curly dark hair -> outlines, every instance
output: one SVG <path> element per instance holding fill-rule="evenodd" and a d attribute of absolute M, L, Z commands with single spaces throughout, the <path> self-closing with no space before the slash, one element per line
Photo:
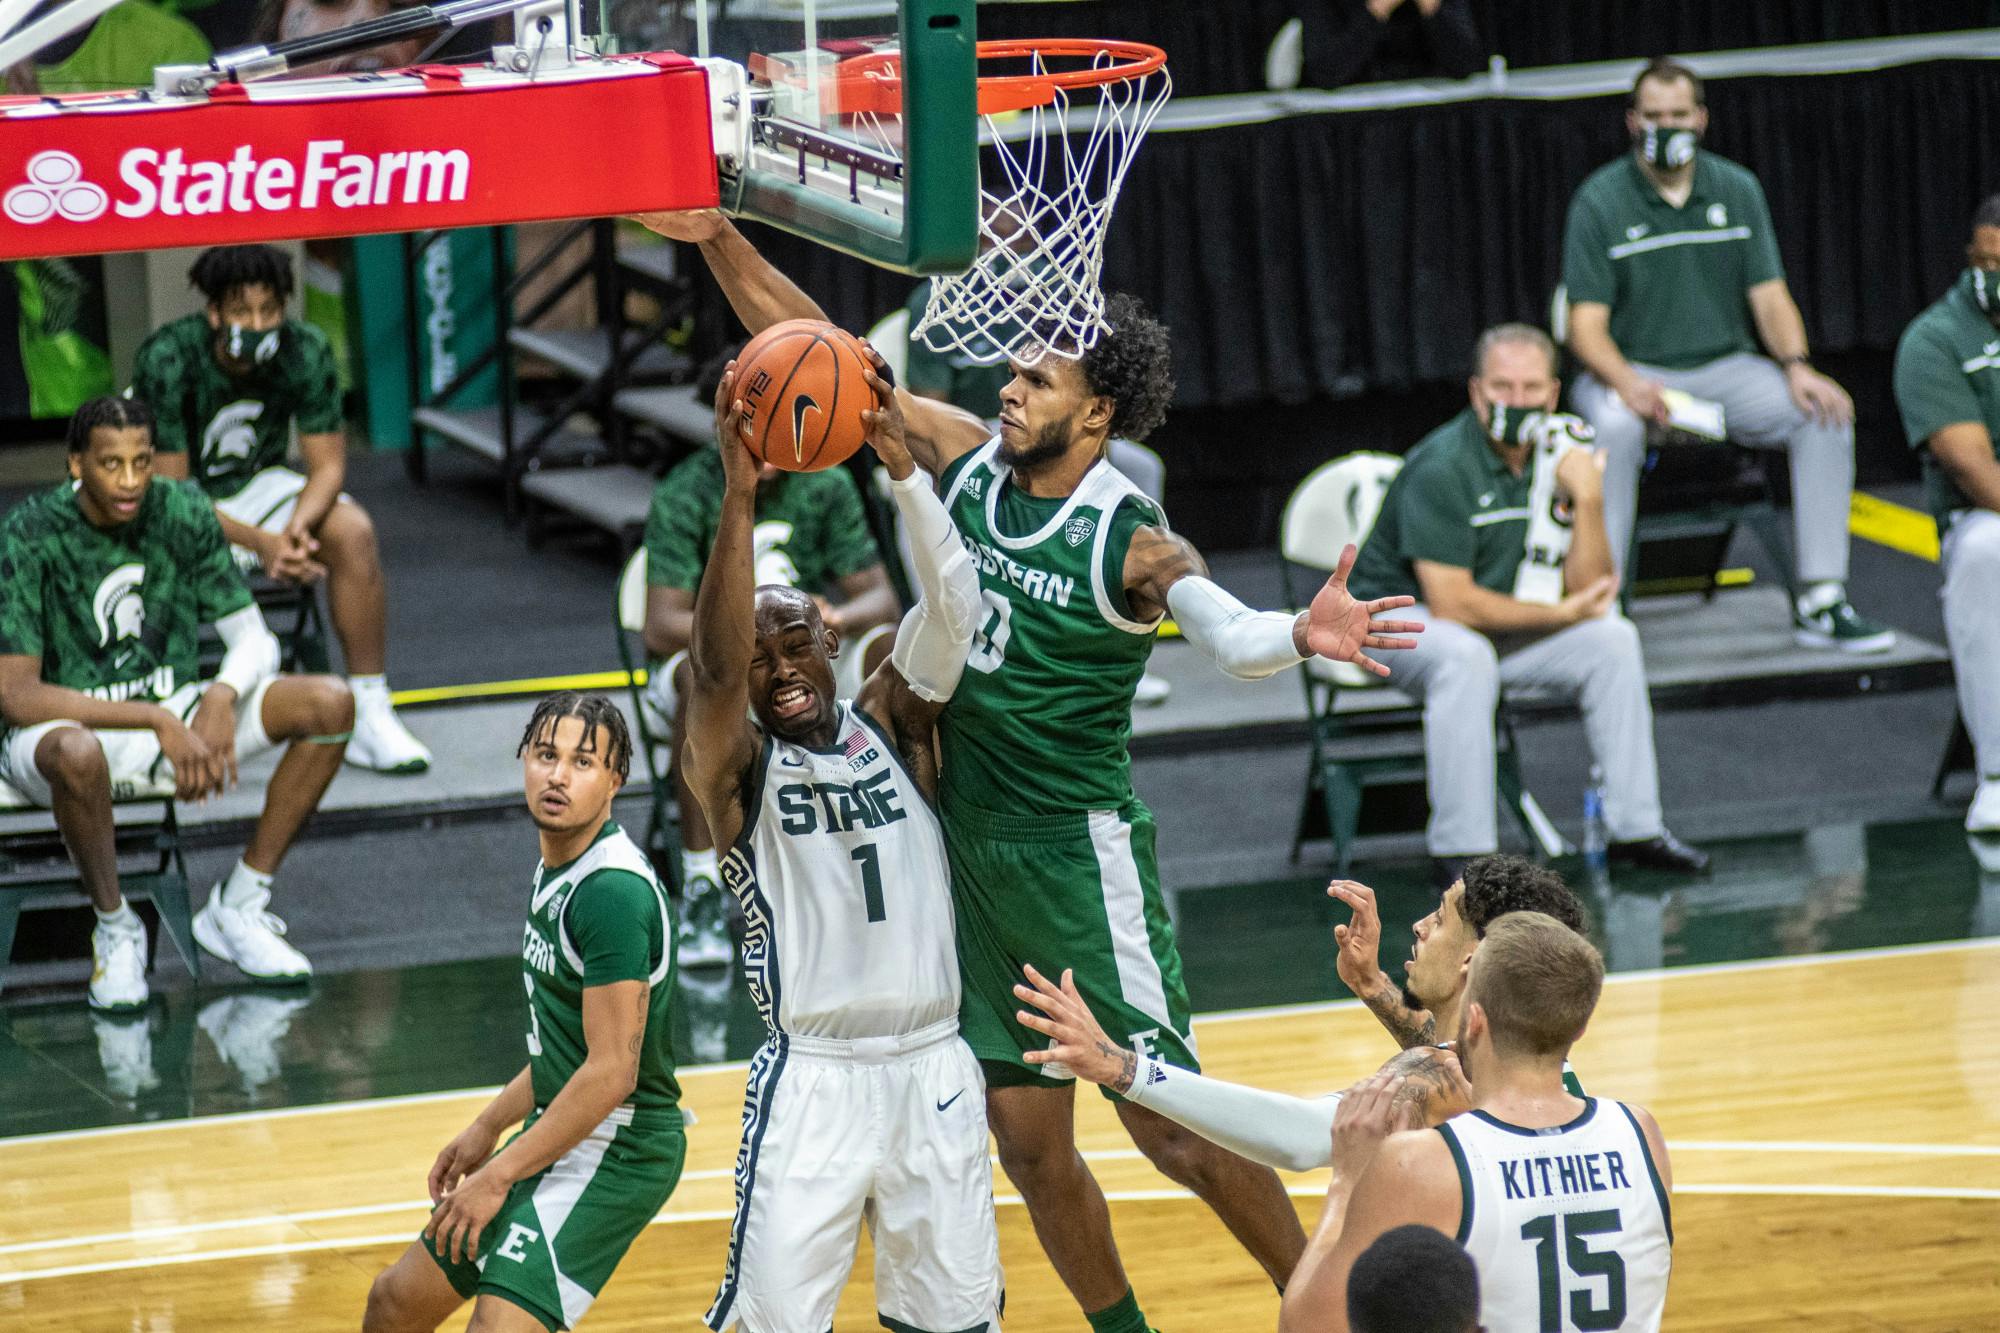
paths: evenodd
<path fill-rule="evenodd" d="M 101 395 L 82 404 L 71 417 L 67 429 L 67 449 L 70 454 L 82 454 L 88 451 L 93 431 L 100 427 L 119 428 L 142 427 L 151 430 L 154 425 L 154 417 L 147 403 L 139 399 L 122 395 Z"/>
<path fill-rule="evenodd" d="M 1347 1286 L 1347 1311 L 1353 1333 L 1456 1333 L 1479 1326 L 1479 1286 L 1475 1265 L 1467 1253 L 1449 1237 L 1427 1226 L 1405 1225 L 1383 1233 L 1355 1259 Z"/>
<path fill-rule="evenodd" d="M 210 248 L 199 255 L 189 271 L 189 282 L 201 292 L 210 304 L 219 304 L 233 291 L 246 286 L 261 284 L 269 286 L 281 303 L 288 301 L 295 287 L 290 257 L 273 247 L 261 245 L 239 245 Z"/>
<path fill-rule="evenodd" d="M 1136 442 L 1142 441 L 1162 423 L 1174 392 L 1169 329 L 1151 316 L 1137 297 L 1117 292 L 1106 299 L 1105 321 L 1109 330 L 1081 359 L 1080 364 L 1089 394 L 1110 397 L 1115 405 L 1108 434 Z"/>
<path fill-rule="evenodd" d="M 594 750 L 597 730 L 600 726 L 606 731 L 607 749 L 602 761 L 622 779 L 628 778 L 632 746 L 625 717 L 608 697 L 571 691 L 561 691 L 541 699 L 528 722 L 517 749 L 517 758 L 532 744 L 552 734 L 557 723 L 563 718 L 574 717 L 582 721 L 586 729 L 581 750 Z"/>
<path fill-rule="evenodd" d="M 1580 935 L 1586 933 L 1580 901 L 1558 873 L 1519 856 L 1489 855 L 1468 861 L 1461 874 L 1464 887 L 1459 910 L 1478 938 L 1483 938 L 1493 922 L 1506 914 L 1522 911 L 1540 912 L 1552 917 Z"/>

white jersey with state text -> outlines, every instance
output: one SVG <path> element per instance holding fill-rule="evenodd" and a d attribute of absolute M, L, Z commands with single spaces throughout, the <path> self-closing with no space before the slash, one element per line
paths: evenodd
<path fill-rule="evenodd" d="M 827 1039 L 875 1038 L 912 1033 L 957 1015 L 960 998 L 948 861 L 938 818 L 883 731 L 850 702 L 842 701 L 834 745 L 820 751 L 769 736 L 746 784 L 746 829 L 720 865 L 723 882 L 740 900 L 747 919 L 743 953 L 748 986 L 766 1023 L 775 1032 Z"/>
<path fill-rule="evenodd" d="M 1659 1329 L 1666 1297 L 1671 1261 L 1672 1230 L 1668 1199 L 1645 1138 L 1629 1108 L 1616 1100 L 1585 1098 L 1585 1110 L 1566 1125 L 1535 1130 L 1510 1125 L 1480 1110 L 1459 1115 L 1437 1128 L 1451 1150 L 1460 1175 L 1462 1214 L 1457 1238 L 1476 1263 L 1482 1291 L 1482 1321 L 1487 1328 L 1572 1333 Z"/>

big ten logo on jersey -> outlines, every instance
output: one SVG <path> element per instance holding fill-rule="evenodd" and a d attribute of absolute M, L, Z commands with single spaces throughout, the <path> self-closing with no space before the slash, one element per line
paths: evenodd
<path fill-rule="evenodd" d="M 853 784 L 822 782 L 787 783 L 778 789 L 777 800 L 783 833 L 796 836 L 819 832 L 838 833 L 880 828 L 907 818 L 907 812 L 898 802 L 893 770 L 886 768 Z"/>

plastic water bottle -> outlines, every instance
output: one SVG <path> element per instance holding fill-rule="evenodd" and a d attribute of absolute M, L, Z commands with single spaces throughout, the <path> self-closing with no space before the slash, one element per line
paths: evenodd
<path fill-rule="evenodd" d="M 1584 819 L 1582 852 L 1586 866 L 1593 872 L 1604 870 L 1607 862 L 1607 842 L 1604 818 L 1603 773 L 1599 766 L 1593 765 L 1590 771 L 1590 784 L 1583 795 Z"/>

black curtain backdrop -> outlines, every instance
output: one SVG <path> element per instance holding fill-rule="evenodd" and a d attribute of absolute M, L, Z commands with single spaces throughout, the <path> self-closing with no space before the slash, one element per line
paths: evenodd
<path fill-rule="evenodd" d="M 1587 173 L 1624 150 L 1621 97 L 1542 103 L 1497 100 L 1398 111 L 1325 114 L 1220 130 L 1156 135 L 1142 148 L 1117 209 L 1107 247 L 1105 286 L 1138 293 L 1175 331 L 1177 409 L 1159 440 L 1175 478 L 1217 479 L 1214 523 L 1175 502 L 1176 521 L 1220 544 L 1241 545 L 1266 535 L 1281 497 L 1312 464 L 1352 447 L 1405 447 L 1423 414 L 1455 397 L 1477 332 L 1504 319 L 1545 323 L 1560 273 L 1561 232 L 1570 196 Z M 1983 128 L 2000 122 L 2000 66 L 1971 61 L 1929 63 L 1862 75 L 1718 80 L 1710 85 L 1711 148 L 1755 170 L 1768 193 L 1787 271 L 1817 355 L 1869 366 L 1885 358 L 1909 320 L 1944 289 L 1960 266 L 1974 206 L 2000 183 Z M 753 238 L 843 325 L 862 330 L 906 298 L 910 281 L 760 227 Z M 1882 456 L 1901 466 L 1890 420 L 1863 423 L 1883 437 Z M 1421 406 L 1409 421 L 1392 408 L 1403 399 Z M 1209 466 L 1209 443 L 1232 436 Z M 1229 423 L 1260 422 L 1247 438 Z"/>
<path fill-rule="evenodd" d="M 1471 0 L 1474 23 L 1486 47 L 1519 67 L 1964 30 L 2000 25 L 2000 0 L 1672 0 Z M 1236 0 L 1220 5 L 1189 0 L 1081 0 L 1075 3 L 981 3 L 977 11 L 981 37 L 1115 36 L 1157 44 L 1168 52 L 1181 97 L 1263 89 L 1265 55 L 1280 26 L 1295 15 L 1308 24 L 1328 23 L 1351 7 L 1351 0 Z"/>

